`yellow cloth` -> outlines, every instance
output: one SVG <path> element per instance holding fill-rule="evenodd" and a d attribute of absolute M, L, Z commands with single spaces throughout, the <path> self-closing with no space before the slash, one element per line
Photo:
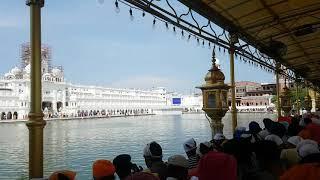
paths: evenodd
<path fill-rule="evenodd" d="M 286 161 L 289 167 L 290 167 L 299 163 L 300 159 L 301 160 L 296 149 L 294 148 L 292 149 L 285 149 L 281 151 L 281 153 L 280 158 L 285 161 Z"/>

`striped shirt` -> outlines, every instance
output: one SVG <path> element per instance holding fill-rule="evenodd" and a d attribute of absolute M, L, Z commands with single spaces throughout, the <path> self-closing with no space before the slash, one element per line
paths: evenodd
<path fill-rule="evenodd" d="M 192 156 L 188 157 L 189 170 L 190 169 L 192 169 L 197 167 L 198 161 L 196 156 Z"/>

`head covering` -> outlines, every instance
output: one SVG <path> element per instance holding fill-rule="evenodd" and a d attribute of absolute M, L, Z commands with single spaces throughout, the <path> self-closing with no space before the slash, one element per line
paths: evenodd
<path fill-rule="evenodd" d="M 310 139 L 311 139 L 318 142 L 319 144 L 320 142 L 320 125 L 312 123 L 311 123 L 307 125 L 305 129 L 309 131 L 310 135 Z"/>
<path fill-rule="evenodd" d="M 301 157 L 305 157 L 311 154 L 320 153 L 317 142 L 312 140 L 303 140 L 297 145 L 297 149 L 298 153 Z"/>
<path fill-rule="evenodd" d="M 289 166 L 290 167 L 299 163 L 300 159 L 301 160 L 296 149 L 283 149 L 281 152 L 280 159 L 284 160 Z"/>
<path fill-rule="evenodd" d="M 131 156 L 127 154 L 120 154 L 122 155 L 118 155 L 113 161 L 113 163 L 116 169 L 117 175 L 120 177 L 124 177 L 128 176 L 131 172 L 132 166 L 133 166 L 131 162 Z"/>
<path fill-rule="evenodd" d="M 209 142 L 203 142 L 199 144 L 197 148 L 197 152 L 196 153 L 201 157 L 205 154 L 212 150 L 213 150 L 213 144 Z"/>
<path fill-rule="evenodd" d="M 272 124 L 270 128 L 270 133 L 273 134 L 274 134 L 280 137 L 281 138 L 285 135 L 287 130 L 286 130 L 285 126 L 280 123 L 276 122 L 272 122 Z"/>
<path fill-rule="evenodd" d="M 272 120 L 268 118 L 264 118 L 263 121 L 265 128 L 266 129 L 269 131 L 271 130 L 271 127 L 274 122 L 273 120 L 272 122 Z"/>
<path fill-rule="evenodd" d="M 115 171 L 115 167 L 110 161 L 106 160 L 96 160 L 93 164 L 92 169 L 93 177 L 98 178 L 104 177 L 106 176 L 110 176 L 114 175 Z"/>
<path fill-rule="evenodd" d="M 181 167 L 188 168 L 188 161 L 184 156 L 180 155 L 172 155 L 174 156 L 170 156 L 168 159 L 168 164 L 171 165 L 177 166 Z"/>
<path fill-rule="evenodd" d="M 130 168 L 132 164 L 131 161 L 131 156 L 127 154 L 122 154 L 117 156 L 116 156 L 114 160 L 113 159 L 113 163 L 116 168 L 120 166 L 130 166 Z"/>
<path fill-rule="evenodd" d="M 260 139 L 263 139 L 271 133 L 266 129 L 261 131 L 257 134 L 262 138 Z"/>
<path fill-rule="evenodd" d="M 278 123 L 282 124 L 285 128 L 287 130 L 288 130 L 289 124 L 287 121 L 282 121 Z"/>
<path fill-rule="evenodd" d="M 202 180 L 213 180 L 211 179 L 218 180 L 236 180 L 237 178 L 237 163 L 235 158 L 231 155 L 226 154 L 221 152 L 216 152 L 212 151 L 202 157 L 199 163 L 198 167 L 199 179 Z"/>
<path fill-rule="evenodd" d="M 133 174 L 132 174 L 125 179 L 126 180 L 159 180 L 159 178 L 154 175 L 150 173 L 144 172 L 138 172 Z"/>
<path fill-rule="evenodd" d="M 227 138 L 221 133 L 216 133 L 213 139 L 214 140 L 224 140 Z"/>
<path fill-rule="evenodd" d="M 283 144 L 283 141 L 282 140 L 279 136 L 272 134 L 267 136 L 266 135 L 265 140 L 267 140 L 272 141 L 276 143 L 277 145 L 278 146 L 282 144 Z"/>
<path fill-rule="evenodd" d="M 144 147 L 144 151 L 143 153 L 144 157 L 158 158 L 162 158 L 162 150 L 161 146 L 156 142 L 154 141 L 146 145 L 145 149 Z"/>
<path fill-rule="evenodd" d="M 309 163 L 307 164 L 303 164 L 295 166 L 286 171 L 280 178 L 280 180 L 313 180 L 320 179 L 320 168 L 319 164 L 315 163 Z"/>
<path fill-rule="evenodd" d="M 262 130 L 260 126 L 257 122 L 253 121 L 252 120 L 249 124 L 249 132 L 252 134 L 256 134 L 260 132 Z"/>
<path fill-rule="evenodd" d="M 293 136 L 289 138 L 288 138 L 287 142 L 292 144 L 296 146 L 297 146 L 299 142 L 303 140 L 300 136 Z"/>
<path fill-rule="evenodd" d="M 243 140 L 245 140 L 249 142 L 254 143 L 255 141 L 255 139 L 249 131 L 244 132 L 243 134 L 241 134 L 240 138 Z"/>
<path fill-rule="evenodd" d="M 49 180 L 59 180 L 61 176 L 63 176 L 67 178 L 69 178 L 69 180 L 74 180 L 76 175 L 76 172 L 68 170 L 60 170 L 62 171 L 57 171 L 51 174 L 49 178 Z"/>
<path fill-rule="evenodd" d="M 284 122 L 288 122 L 290 125 L 292 121 L 292 117 L 288 116 L 290 117 L 280 117 L 278 118 L 278 122 L 281 122 L 279 123 L 286 121 Z"/>
<path fill-rule="evenodd" d="M 192 138 L 189 139 L 183 143 L 183 145 L 185 152 L 188 152 L 197 148 L 196 143 L 196 141 Z"/>
<path fill-rule="evenodd" d="M 246 132 L 246 128 L 244 127 L 239 126 L 241 127 L 236 127 L 234 134 L 234 138 L 236 139 L 240 139 L 241 135 Z"/>
<path fill-rule="evenodd" d="M 312 137 L 311 133 L 308 129 L 304 129 L 300 131 L 298 135 L 299 136 L 303 138 L 304 139 L 311 139 Z"/>

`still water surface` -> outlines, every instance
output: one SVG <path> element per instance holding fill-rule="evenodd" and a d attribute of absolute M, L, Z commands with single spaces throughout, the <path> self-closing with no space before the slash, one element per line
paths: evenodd
<path fill-rule="evenodd" d="M 167 160 L 168 156 L 176 154 L 184 154 L 182 143 L 188 138 L 194 137 L 197 142 L 206 141 L 210 140 L 211 132 L 207 120 L 203 114 L 184 114 L 186 115 L 154 116 L 128 117 L 98 119 L 55 121 L 48 121 L 44 133 L 45 138 L 44 143 L 44 169 L 46 177 L 55 170 L 70 169 L 77 172 L 77 179 L 91 179 L 91 166 L 94 160 L 99 159 L 107 159 L 112 160 L 117 154 L 126 153 L 131 155 L 134 162 L 139 165 L 144 166 L 142 154 L 143 149 L 146 143 L 155 140 L 162 146 L 164 154 L 164 160 Z M 28 131 L 24 123 L 14 123 L 8 124 L 4 123 L 0 124 L 0 179 L 27 179 L 28 169 Z M 268 117 L 272 118 L 275 115 L 258 113 L 256 114 L 238 114 L 238 126 L 247 126 L 251 119 L 261 123 L 263 117 Z M 229 138 L 231 135 L 231 115 L 227 113 L 223 120 L 225 125 L 224 132 Z"/>

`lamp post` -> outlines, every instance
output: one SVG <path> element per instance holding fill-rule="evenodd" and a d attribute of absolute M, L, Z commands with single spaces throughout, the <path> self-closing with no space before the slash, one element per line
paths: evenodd
<path fill-rule="evenodd" d="M 42 98 L 41 69 L 41 9 L 44 5 L 44 0 L 27 0 L 26 3 L 30 8 L 30 29 L 31 61 L 31 77 L 30 79 L 31 89 L 30 93 L 31 97 L 30 111 L 29 115 L 29 120 L 26 124 L 29 130 L 29 178 L 43 178 L 43 129 L 46 123 L 43 119 L 42 106 Z"/>
<path fill-rule="evenodd" d="M 283 91 L 280 96 L 281 108 L 284 112 L 284 116 L 289 116 L 290 114 L 291 109 L 292 109 L 291 105 L 290 92 L 287 86 L 286 87 L 286 82 L 285 84 L 285 88 L 284 86 Z"/>
<path fill-rule="evenodd" d="M 199 87 L 196 87 L 202 90 L 203 100 L 203 108 L 201 108 L 205 111 L 206 115 L 210 117 L 209 121 L 211 129 L 212 129 L 212 136 L 213 138 L 216 133 L 223 133 L 223 125 L 221 121 L 225 114 L 228 110 L 229 109 L 227 101 L 227 97 L 228 90 L 230 87 L 226 84 L 224 83 L 225 77 L 224 75 L 217 66 L 216 63 L 215 54 L 213 50 L 212 61 L 212 67 L 206 75 L 205 78 L 205 84 Z"/>

